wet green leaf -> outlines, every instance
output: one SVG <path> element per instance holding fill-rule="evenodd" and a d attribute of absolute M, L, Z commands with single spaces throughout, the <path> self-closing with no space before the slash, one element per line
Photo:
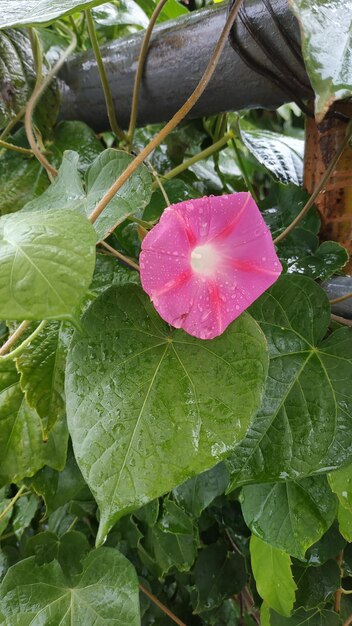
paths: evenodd
<path fill-rule="evenodd" d="M 289 4 L 300 23 L 302 38 L 302 49 L 307 72 L 316 95 L 315 102 L 316 120 L 320 122 L 334 101 L 350 96 L 352 92 L 351 39 L 352 15 L 352 8 L 350 3 L 343 0 L 289 0 Z"/>
<path fill-rule="evenodd" d="M 21 375 L 20 382 L 21 387 L 25 394 L 28 404 L 36 410 L 42 421 L 44 432 L 47 434 L 58 419 L 66 416 L 65 406 L 64 383 L 67 349 L 70 333 L 64 323 L 55 321 L 48 323 L 16 360 L 17 369 Z"/>
<path fill-rule="evenodd" d="M 6 624 L 27 624 L 31 623 L 54 624 L 74 624 L 78 626 L 95 626 L 106 623 L 118 626 L 125 624 L 132 626 L 139 626 L 138 580 L 134 569 L 127 559 L 116 550 L 109 548 L 101 548 L 92 552 L 84 559 L 82 574 L 76 577 L 74 588 L 70 587 L 57 560 L 41 566 L 36 565 L 34 557 L 27 558 L 9 569 L 0 587 L 0 610 L 6 619 Z M 32 592 L 35 584 L 35 593 Z"/>
<path fill-rule="evenodd" d="M 324 609 L 322 610 L 315 608 L 307 612 L 306 610 L 300 609 L 293 614 L 292 617 L 284 618 L 271 610 L 270 613 L 270 626 L 338 626 L 342 625 L 342 621 L 340 617 L 336 612 Z"/>
<path fill-rule="evenodd" d="M 337 518 L 338 518 L 339 529 L 341 534 L 347 542 L 352 542 L 352 510 L 344 508 L 339 502 Z"/>
<path fill-rule="evenodd" d="M 74 334 L 69 353 L 66 390 L 69 425 L 78 464 L 100 507 L 101 516 L 98 543 L 102 541 L 111 526 L 124 514 L 161 495 L 192 476 L 211 467 L 225 455 L 244 434 L 259 403 L 266 372 L 267 353 L 264 338 L 251 318 L 245 313 L 221 336 L 206 343 L 188 336 L 180 330 L 171 330 L 158 316 L 146 295 L 137 286 L 127 286 L 108 290 L 93 303 L 83 318 L 85 335 Z M 219 389 L 218 378 L 228 383 Z"/>
<path fill-rule="evenodd" d="M 172 501 L 166 499 L 162 514 L 157 524 L 148 528 L 143 538 L 139 544 L 139 554 L 142 561 L 156 577 L 162 577 L 173 568 L 177 568 L 180 571 L 189 571 L 195 560 L 197 552 L 198 542 L 197 532 L 192 520 L 187 514 Z"/>
<path fill-rule="evenodd" d="M 0 366 L 0 452 L 1 459 L 0 474 L 0 485 L 18 481 L 27 476 L 31 476 L 46 464 L 57 469 L 62 469 L 65 463 L 67 442 L 68 437 L 65 422 L 59 420 L 50 433 L 48 441 L 43 441 L 41 422 L 35 410 L 29 407 L 20 388 L 19 377 L 14 364 L 10 362 L 2 362 Z"/>
<path fill-rule="evenodd" d="M 309 194 L 299 186 L 292 184 L 273 183 L 270 187 L 269 195 L 259 204 L 264 218 L 271 231 L 274 238 L 278 236 L 294 219 L 302 210 L 309 198 Z M 299 224 L 299 228 L 317 235 L 320 228 L 320 219 L 315 208 L 313 206 Z"/>
<path fill-rule="evenodd" d="M 213 544 L 200 551 L 194 567 L 194 579 L 197 596 L 197 600 L 194 612 L 199 614 L 212 609 L 221 605 L 224 600 L 240 592 L 244 586 L 246 581 L 246 574 L 244 560 L 240 555 L 228 552 L 227 547 L 222 544 Z"/>
<path fill-rule="evenodd" d="M 352 450 L 352 395 L 350 381 L 352 377 L 352 331 L 347 328 L 340 328 L 323 340 L 330 322 L 330 306 L 326 295 L 322 289 L 309 278 L 297 276 L 284 276 L 249 309 L 261 326 L 268 341 L 270 356 L 270 363 L 264 399 L 254 421 L 247 434 L 227 462 L 232 478 L 231 488 L 243 483 L 302 477 L 318 471 L 336 468 L 351 458 Z"/>
<path fill-rule="evenodd" d="M 344 549 L 346 545 L 346 541 L 339 532 L 336 523 L 334 523 L 323 536 L 319 541 L 314 544 L 307 550 L 304 561 L 310 565 L 317 566 L 322 565 L 330 559 L 337 557 L 339 552 Z"/>
<path fill-rule="evenodd" d="M 113 149 L 107 149 L 99 155 L 88 169 L 86 174 L 85 185 L 81 179 L 78 167 L 79 161 L 79 155 L 73 151 L 66 152 L 57 177 L 49 188 L 40 197 L 23 207 L 26 212 L 54 210 L 73 210 L 89 216 L 104 194 L 132 161 L 133 157 L 125 152 Z M 151 196 L 151 175 L 145 166 L 141 165 L 115 195 L 103 212 L 94 224 L 98 239 L 101 240 L 129 215 L 136 213 L 147 205 Z"/>
<path fill-rule="evenodd" d="M 41 0 L 38 4 L 38 0 L 0 0 L 0 28 L 6 28 L 10 26 L 30 25 L 39 24 L 47 24 L 62 16 L 96 6 L 103 3 L 106 0 L 62 0 L 58 3 L 51 0 Z"/>
<path fill-rule="evenodd" d="M 24 558 L 35 556 L 37 565 L 42 565 L 45 563 L 49 563 L 55 559 L 59 562 L 65 576 L 70 579 L 76 574 L 82 571 L 81 562 L 90 550 L 90 546 L 88 541 L 82 533 L 73 530 L 66 533 L 59 537 L 58 535 L 49 531 L 42 532 L 29 538 L 25 546 Z"/>
<path fill-rule="evenodd" d="M 46 507 L 48 516 L 49 515 L 64 505 L 70 505 L 70 508 L 75 510 L 76 515 L 81 507 L 83 512 L 87 504 L 91 505 L 94 501 L 90 491 L 86 484 L 78 467 L 71 448 L 69 446 L 66 464 L 62 471 L 56 471 L 50 467 L 45 467 L 36 474 L 26 483 L 39 495 L 43 497 Z"/>
<path fill-rule="evenodd" d="M 352 510 L 352 465 L 347 465 L 328 475 L 329 484 L 333 492 L 337 495 L 342 506 L 347 509 Z"/>
<path fill-rule="evenodd" d="M 291 569 L 291 560 L 288 554 L 263 541 L 253 534 L 250 541 L 250 551 L 252 568 L 258 592 L 265 602 L 279 613 L 287 617 L 289 616 L 293 608 L 295 600 L 295 593 L 297 586 L 294 581 Z"/>
<path fill-rule="evenodd" d="M 30 496 L 22 496 L 16 503 L 12 520 L 12 526 L 15 533 L 18 538 L 20 538 L 24 531 L 31 523 L 35 515 L 38 508 L 38 500 L 35 496 L 31 494 Z"/>
<path fill-rule="evenodd" d="M 241 127 L 241 137 L 243 142 L 247 148 L 263 166 L 267 168 L 280 182 L 287 184 L 292 183 L 296 185 L 302 185 L 303 179 L 303 163 L 304 141 L 299 139 L 266 130 L 250 128 L 243 124 Z"/>
<path fill-rule="evenodd" d="M 327 483 L 326 477 L 316 477 L 295 481 L 243 486 L 241 497 L 242 510 L 246 523 L 255 535 L 271 545 L 299 559 L 304 559 L 306 550 L 323 535 L 326 530 L 331 526 L 336 514 L 337 504 L 336 497 L 331 492 Z"/>
<path fill-rule="evenodd" d="M 222 462 L 213 468 L 194 477 L 174 489 L 172 493 L 178 504 L 183 507 L 188 514 L 198 518 L 206 507 L 210 505 L 213 500 L 218 496 L 224 493 L 228 483 L 229 476 L 225 465 Z"/>
<path fill-rule="evenodd" d="M 15 31 L 11 29 L 1 32 L 0 34 L 0 128 L 3 128 L 10 119 L 25 105 L 28 100 L 35 81 L 35 72 L 31 47 L 28 33 L 24 31 Z M 0 2 L 0 15 L 3 16 Z"/>
<path fill-rule="evenodd" d="M 45 221 L 39 213 L 18 213 L 0 218 L 0 266 L 1 270 L 0 289 L 0 318 L 13 320 L 72 319 L 88 288 L 94 271 L 95 255 L 95 235 L 94 230 L 86 218 L 70 211 L 48 211 L 45 216 Z"/>
<path fill-rule="evenodd" d="M 341 582 L 341 576 L 340 569 L 336 560 L 329 560 L 319 567 L 308 567 L 300 566 L 297 562 L 293 569 L 295 580 L 297 584 L 297 588 L 295 609 L 302 607 L 308 610 L 318 606 L 323 607 L 332 597 L 340 586 Z"/>

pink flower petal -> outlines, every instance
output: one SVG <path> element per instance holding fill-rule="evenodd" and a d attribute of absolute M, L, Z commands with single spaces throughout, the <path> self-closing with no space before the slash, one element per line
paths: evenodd
<path fill-rule="evenodd" d="M 276 281 L 282 270 L 268 229 L 257 206 L 249 193 L 241 193 L 190 200 L 173 205 L 164 211 L 159 223 L 148 234 L 143 241 L 140 262 L 142 287 L 151 298 L 156 309 L 164 320 L 173 326 L 183 329 L 191 335 L 204 339 L 211 339 L 217 336 L 255 300 Z"/>

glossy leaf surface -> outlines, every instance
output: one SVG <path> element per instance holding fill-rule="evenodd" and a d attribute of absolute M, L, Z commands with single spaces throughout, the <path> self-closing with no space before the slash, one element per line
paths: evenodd
<path fill-rule="evenodd" d="M 330 321 L 330 306 L 324 291 L 309 278 L 296 276 L 284 276 L 251 307 L 251 312 L 260 324 L 268 341 L 270 356 L 270 363 L 264 399 L 252 427 L 227 463 L 232 476 L 232 488 L 241 483 L 302 477 L 314 472 L 338 467 L 352 457 L 352 397 L 350 381 L 352 377 L 352 331 L 347 328 L 340 328 L 323 340 Z"/>
<path fill-rule="evenodd" d="M 0 454 L 1 458 L 0 483 L 4 484 L 18 481 L 27 476 L 31 476 L 42 467 L 47 464 L 56 469 L 62 469 L 65 463 L 67 441 L 68 437 L 64 420 L 59 421 L 53 429 L 47 442 L 43 440 L 41 421 L 36 411 L 28 406 L 20 386 L 19 376 L 13 362 L 2 362 L 0 366 Z"/>
<path fill-rule="evenodd" d="M 70 209 L 89 216 L 105 193 L 134 158 L 125 152 L 113 149 L 107 149 L 97 157 L 87 171 L 84 184 L 81 178 L 79 170 L 79 155 L 72 151 L 66 152 L 57 177 L 52 184 L 39 199 L 29 203 L 24 207 L 24 211 L 46 211 L 50 209 L 61 210 Z M 149 202 L 151 195 L 151 176 L 147 168 L 142 164 L 115 195 L 94 224 L 98 240 L 104 239 L 111 230 L 128 216 L 143 208 Z"/>
<path fill-rule="evenodd" d="M 104 0 L 61 0 L 53 3 L 52 0 L 41 0 L 39 3 L 38 0 L 0 0 L 0 28 L 6 28 L 10 26 L 16 26 L 38 24 L 47 24 L 62 16 L 85 9 L 93 7 L 104 2 Z"/>
<path fill-rule="evenodd" d="M 242 509 L 245 521 L 255 535 L 271 545 L 299 559 L 304 559 L 307 548 L 317 541 L 331 525 L 336 514 L 337 500 L 330 490 L 325 477 L 315 477 L 293 482 L 271 483 L 260 485 L 249 485 L 242 488 Z"/>
<path fill-rule="evenodd" d="M 95 235 L 94 230 L 86 218 L 81 215 L 66 211 L 47 211 L 44 221 L 40 213 L 27 214 L 23 213 L 4 216 L 0 220 L 0 317 L 4 319 L 19 320 L 72 319 L 88 288 L 93 274 L 95 259 Z"/>
<path fill-rule="evenodd" d="M 0 611 L 6 618 L 6 624 L 24 625 L 29 623 L 56 624 L 74 624 L 78 626 L 99 626 L 108 623 L 112 626 L 139 626 L 138 581 L 134 569 L 127 559 L 116 550 L 101 547 L 99 550 L 91 552 L 84 561 L 82 574 L 77 576 L 74 587 L 70 587 L 57 560 L 42 566 L 35 565 L 35 557 L 31 557 L 10 568 L 0 587 Z M 35 585 L 36 594 L 33 594 L 33 585 Z"/>
<path fill-rule="evenodd" d="M 264 337 L 249 315 L 243 315 L 219 338 L 205 343 L 177 330 L 171 330 L 158 316 L 148 299 L 139 287 L 112 288 L 93 303 L 83 319 L 85 335 L 75 334 L 69 352 L 66 390 L 69 427 L 78 463 L 100 507 L 101 517 L 98 544 L 102 540 L 115 521 L 123 514 L 166 492 L 190 477 L 211 467 L 227 453 L 244 434 L 260 400 L 266 373 L 267 357 Z M 222 386 L 220 396 L 217 381 L 219 377 L 227 384 Z"/>
<path fill-rule="evenodd" d="M 300 23 L 303 42 L 302 48 L 307 71 L 316 95 L 315 104 L 316 120 L 320 122 L 334 101 L 350 96 L 352 92 L 351 40 L 352 14 L 352 7 L 350 3 L 342 0 L 288 0 L 290 5 Z"/>

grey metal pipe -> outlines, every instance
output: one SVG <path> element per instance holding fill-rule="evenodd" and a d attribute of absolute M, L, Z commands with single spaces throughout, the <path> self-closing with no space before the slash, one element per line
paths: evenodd
<path fill-rule="evenodd" d="M 177 111 L 194 89 L 206 66 L 226 20 L 228 6 L 214 6 L 157 26 L 152 37 L 140 93 L 138 125 L 167 121 Z M 213 79 L 191 113 L 193 118 L 241 108 L 275 108 L 293 99 L 266 77 L 250 68 L 227 42 Z M 62 93 L 61 119 L 81 119 L 98 131 L 106 130 L 108 126 L 105 104 L 96 62 L 92 50 L 68 60 L 61 73 Z M 134 79 L 143 33 L 139 32 L 102 47 L 102 54 L 112 92 L 119 123 L 124 129 L 128 126 Z M 309 84 L 304 68 L 282 38 L 276 19 L 283 25 L 290 37 L 299 43 L 299 27 L 285 0 L 271 0 L 270 5 L 275 15 L 275 21 L 262 0 L 248 0 L 245 5 L 247 14 L 255 30 L 269 40 L 274 55 L 285 63 L 293 74 L 301 77 L 302 81 Z M 249 52 L 259 63 L 272 71 L 273 66 L 264 51 L 254 40 L 242 22 L 237 19 L 236 28 L 237 36 L 244 50 Z M 309 90 L 297 88 L 297 97 L 306 98 Z"/>
<path fill-rule="evenodd" d="M 352 293 L 352 277 L 348 276 L 338 276 L 330 278 L 321 285 L 326 292 L 330 300 Z M 351 298 L 342 302 L 332 305 L 332 312 L 335 314 L 348 319 L 352 319 L 352 298 Z"/>

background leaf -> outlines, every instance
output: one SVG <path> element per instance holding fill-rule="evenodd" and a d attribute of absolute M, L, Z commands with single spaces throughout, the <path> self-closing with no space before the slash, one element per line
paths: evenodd
<path fill-rule="evenodd" d="M 1 458 L 0 477 L 0 485 L 18 481 L 27 476 L 31 476 L 42 467 L 47 464 L 56 469 L 63 469 L 65 462 L 68 435 L 65 423 L 62 419 L 54 427 L 47 441 L 43 440 L 41 421 L 35 410 L 29 407 L 20 388 L 19 377 L 14 364 L 10 362 L 1 362 L 0 367 L 0 451 Z"/>
<path fill-rule="evenodd" d="M 254 534 L 267 543 L 299 559 L 304 559 L 306 549 L 319 539 L 332 523 L 336 514 L 337 504 L 336 497 L 331 492 L 325 477 L 313 477 L 299 481 L 272 483 L 260 485 L 249 485 L 242 488 L 241 502 L 244 519 Z"/>
<path fill-rule="evenodd" d="M 304 141 L 302 140 L 261 129 L 255 129 L 247 128 L 245 124 L 241 124 L 241 137 L 244 144 L 247 148 L 263 166 L 267 168 L 282 183 L 292 183 L 296 185 L 302 185 L 303 179 L 303 161 Z"/>
<path fill-rule="evenodd" d="M 28 404 L 36 410 L 42 421 L 44 433 L 48 433 L 55 423 L 57 419 L 65 417 L 66 413 L 65 407 L 64 384 L 67 348 L 71 334 L 63 322 L 54 321 L 47 324 L 43 329 L 31 342 L 16 360 L 17 369 L 21 375 L 20 382 L 21 387 L 25 394 Z"/>
<path fill-rule="evenodd" d="M 83 319 L 85 336 L 74 334 L 68 359 L 66 395 L 69 425 L 76 457 L 82 472 L 99 504 L 101 516 L 98 544 L 121 515 L 163 494 L 191 476 L 211 467 L 227 453 L 244 434 L 251 418 L 259 403 L 266 372 L 267 355 L 264 338 L 249 315 L 243 315 L 220 337 L 206 343 L 188 336 L 181 331 L 171 330 L 158 316 L 146 295 L 137 286 L 127 286 L 108 290 L 92 304 Z M 219 376 L 227 383 L 221 387 L 221 397 L 217 381 Z"/>

